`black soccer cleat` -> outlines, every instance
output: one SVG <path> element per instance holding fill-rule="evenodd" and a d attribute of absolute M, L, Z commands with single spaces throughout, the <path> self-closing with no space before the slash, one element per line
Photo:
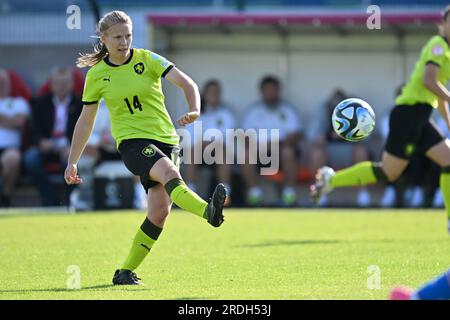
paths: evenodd
<path fill-rule="evenodd" d="M 135 273 L 129 270 L 116 270 L 112 281 L 114 286 L 115 285 L 142 285 L 143 283 L 139 281 L 141 280 Z"/>
<path fill-rule="evenodd" d="M 226 190 L 224 185 L 220 183 L 216 187 L 213 194 L 211 199 L 205 211 L 205 216 L 210 224 L 215 227 L 218 227 L 224 222 L 223 209 L 227 197 Z"/>

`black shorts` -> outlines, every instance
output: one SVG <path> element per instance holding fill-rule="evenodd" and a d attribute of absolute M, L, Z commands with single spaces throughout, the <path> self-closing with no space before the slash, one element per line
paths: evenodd
<path fill-rule="evenodd" d="M 400 158 L 408 160 L 416 153 L 424 154 L 432 147 L 444 140 L 444 136 L 430 117 L 434 107 L 427 104 L 417 104 L 415 105 L 398 105 L 393 108 L 390 114 L 389 125 L 389 132 L 385 148 L 386 151 Z"/>
<path fill-rule="evenodd" d="M 152 139 L 129 139 L 121 142 L 118 148 L 119 152 L 124 163 L 128 170 L 135 175 L 140 177 L 140 180 L 146 192 L 151 188 L 157 185 L 157 181 L 150 180 L 149 175 L 150 170 L 158 160 L 164 157 L 167 157 L 173 161 L 175 165 L 179 168 L 180 150 L 179 146 L 166 144 Z"/>

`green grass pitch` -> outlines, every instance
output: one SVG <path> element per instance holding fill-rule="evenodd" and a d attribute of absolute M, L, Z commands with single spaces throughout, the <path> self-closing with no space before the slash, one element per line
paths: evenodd
<path fill-rule="evenodd" d="M 150 254 L 137 271 L 146 286 L 112 287 L 111 281 L 114 270 L 121 265 L 128 251 L 134 233 L 144 218 L 144 214 L 133 211 L 63 215 L 0 216 L 0 299 L 386 299 L 389 291 L 396 283 L 416 287 L 450 267 L 450 237 L 446 231 L 446 217 L 443 211 L 416 211 L 400 210 L 386 211 L 364 210 L 267 210 L 227 210 L 225 223 L 217 230 L 197 217 L 175 210 L 169 217 L 164 231 Z M 80 267 L 81 289 L 67 289 L 67 280 L 74 275 L 66 272 L 71 264 Z M 379 267 L 379 278 L 376 270 L 368 266 Z"/>

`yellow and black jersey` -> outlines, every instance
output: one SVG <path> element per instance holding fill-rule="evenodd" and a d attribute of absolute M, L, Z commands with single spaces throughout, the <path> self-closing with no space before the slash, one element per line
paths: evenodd
<path fill-rule="evenodd" d="M 140 49 L 131 49 L 130 57 L 123 65 L 115 65 L 110 62 L 107 57 L 89 70 L 86 77 L 83 95 L 83 101 L 84 105 L 97 104 L 103 97 L 110 113 L 112 134 L 118 147 L 123 140 L 132 139 L 153 139 L 168 144 L 175 145 L 179 144 L 179 138 L 165 106 L 161 83 L 161 77 L 165 76 L 174 66 L 171 62 L 159 55 L 148 50 Z"/>

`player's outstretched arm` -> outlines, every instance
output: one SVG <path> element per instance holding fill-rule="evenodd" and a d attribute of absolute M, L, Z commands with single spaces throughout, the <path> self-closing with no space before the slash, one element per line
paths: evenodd
<path fill-rule="evenodd" d="M 450 102 L 450 93 L 444 85 L 439 82 L 437 78 L 439 71 L 439 66 L 430 63 L 425 66 L 425 69 L 423 79 L 423 84 L 426 88 L 432 92 L 439 98 L 445 101 Z"/>
<path fill-rule="evenodd" d="M 86 145 L 92 131 L 94 124 L 98 108 L 98 104 L 94 104 L 90 105 L 85 105 L 79 118 L 76 124 L 73 135 L 70 150 L 67 167 L 65 171 L 64 177 L 67 184 L 77 184 L 83 181 L 81 179 L 77 173 L 77 164 Z"/>
<path fill-rule="evenodd" d="M 199 117 L 200 113 L 200 96 L 199 92 L 198 87 L 192 79 L 187 75 L 178 69 L 179 68 L 174 67 L 169 71 L 165 77 L 168 81 L 180 88 L 183 89 L 189 108 L 189 112 L 185 114 L 177 120 L 177 123 L 182 126 L 193 122 Z"/>

